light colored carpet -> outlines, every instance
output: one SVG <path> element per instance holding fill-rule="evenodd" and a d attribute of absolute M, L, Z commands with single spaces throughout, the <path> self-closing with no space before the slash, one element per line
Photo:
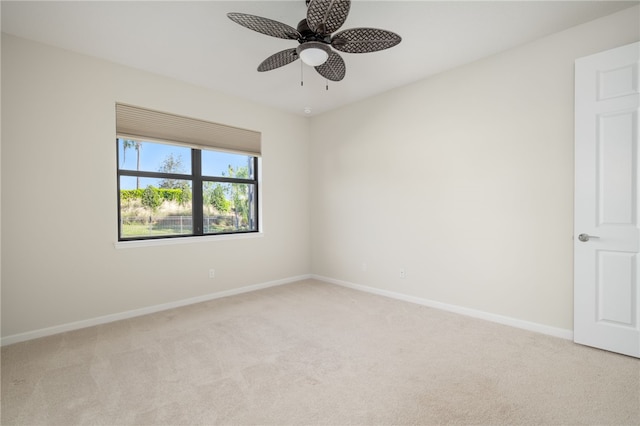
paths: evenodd
<path fill-rule="evenodd" d="M 510 424 L 589 424 L 640 425 L 640 360 L 576 345 L 571 342 L 310 280 L 21 343 L 2 348 L 2 424 L 181 425 L 197 424 L 262 425 L 299 425 Z"/>

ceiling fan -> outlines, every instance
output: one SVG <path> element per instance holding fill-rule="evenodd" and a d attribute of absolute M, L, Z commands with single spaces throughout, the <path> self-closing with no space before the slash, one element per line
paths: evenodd
<path fill-rule="evenodd" d="M 319 74 L 331 81 L 340 81 L 345 77 L 346 69 L 344 61 L 340 55 L 331 48 L 348 53 L 369 53 L 390 48 L 401 42 L 401 37 L 390 31 L 373 28 L 356 28 L 344 30 L 334 34 L 344 23 L 350 10 L 351 0 L 306 0 L 307 8 L 306 19 L 301 20 L 295 28 L 283 23 L 263 17 L 242 13 L 231 12 L 226 15 L 233 21 L 245 27 L 263 34 L 284 39 L 297 40 L 300 44 L 295 48 L 287 49 L 276 53 L 264 60 L 257 68 L 261 72 L 272 70 L 293 62 L 299 58 L 306 64 L 314 67 Z"/>

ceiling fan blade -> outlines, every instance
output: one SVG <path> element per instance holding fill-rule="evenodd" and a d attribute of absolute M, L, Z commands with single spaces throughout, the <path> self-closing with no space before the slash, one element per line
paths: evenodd
<path fill-rule="evenodd" d="M 351 0 L 311 0 L 308 6 L 307 13 L 307 23 L 311 30 L 320 34 L 331 34 L 342 26 L 346 19 L 349 12 Z"/>
<path fill-rule="evenodd" d="M 295 48 L 294 48 L 281 51 L 270 56 L 266 59 L 259 65 L 257 70 L 260 72 L 269 71 L 281 67 L 290 63 L 298 59 L 299 57 L 297 53 Z"/>
<path fill-rule="evenodd" d="M 346 71 L 346 67 L 344 62 L 341 56 L 337 53 L 332 51 L 329 56 L 326 62 L 323 64 L 315 67 L 316 71 L 321 75 L 329 80 L 334 81 L 338 81 L 342 80 L 345 76 Z"/>
<path fill-rule="evenodd" d="M 262 17 L 248 14 L 232 12 L 226 15 L 233 21 L 247 28 L 263 34 L 279 38 L 296 40 L 301 37 L 296 29 L 286 24 L 277 21 Z"/>
<path fill-rule="evenodd" d="M 399 44 L 402 40 L 400 36 L 390 31 L 373 28 L 355 28 L 342 31 L 333 36 L 331 42 L 332 47 L 343 52 L 350 53 L 367 53 L 387 49 Z"/>

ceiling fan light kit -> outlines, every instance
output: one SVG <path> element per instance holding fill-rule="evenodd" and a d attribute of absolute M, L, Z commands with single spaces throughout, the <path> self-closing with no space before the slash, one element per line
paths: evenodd
<path fill-rule="evenodd" d="M 260 33 L 274 37 L 299 41 L 299 47 L 277 52 L 266 59 L 257 67 L 260 72 L 269 71 L 286 65 L 300 58 L 306 64 L 314 67 L 319 74 L 331 81 L 340 81 L 345 77 L 346 67 L 343 59 L 334 49 L 348 53 L 368 53 L 390 48 L 401 42 L 401 37 L 390 31 L 373 28 L 355 28 L 341 31 L 333 35 L 344 23 L 350 10 L 351 0 L 306 0 L 307 8 L 307 16 L 294 28 L 286 24 L 263 17 L 241 13 L 233 12 L 226 14 L 231 20 L 245 27 Z"/>
<path fill-rule="evenodd" d="M 296 53 L 304 63 L 310 66 L 318 66 L 324 64 L 327 60 L 331 51 L 330 47 L 326 44 L 319 42 L 312 41 L 298 45 L 296 49 Z"/>

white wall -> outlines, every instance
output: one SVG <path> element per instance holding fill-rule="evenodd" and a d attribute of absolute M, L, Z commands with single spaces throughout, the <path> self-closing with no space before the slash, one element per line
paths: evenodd
<path fill-rule="evenodd" d="M 573 231 L 573 65 L 576 58 L 640 40 L 640 10 L 635 7 L 546 38 L 315 118 L 311 125 L 312 271 L 316 275 L 566 330 L 573 329 L 572 235 Z M 406 268 L 406 279 L 399 279 L 399 268 Z"/>
<path fill-rule="evenodd" d="M 291 277 L 309 273 L 308 119 L 275 111 L 180 82 L 2 34 L 2 333 L 4 337 L 69 323 Z M 115 111 L 116 101 L 261 131 L 263 139 L 263 211 L 264 237 L 256 238 L 116 250 L 113 243 L 117 238 L 117 217 Z M 208 268 L 216 268 L 216 279 L 208 279 Z"/>

